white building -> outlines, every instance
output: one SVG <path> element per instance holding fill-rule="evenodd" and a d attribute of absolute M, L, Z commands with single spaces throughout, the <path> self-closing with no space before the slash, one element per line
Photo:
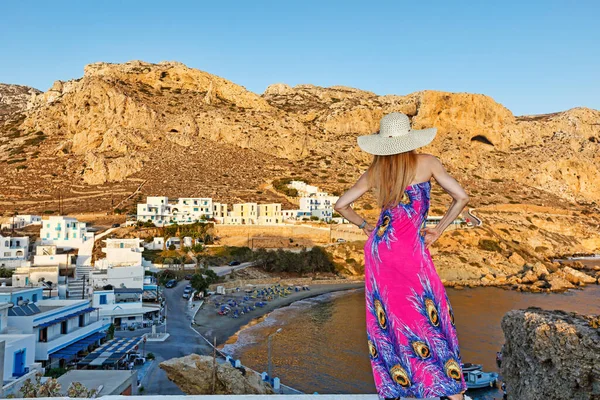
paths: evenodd
<path fill-rule="evenodd" d="M 309 196 L 313 194 L 315 194 L 319 191 L 318 187 L 310 185 L 309 186 L 306 182 L 293 180 L 295 181 L 293 181 L 289 182 L 288 187 L 293 188 L 297 190 L 300 197 Z"/>
<path fill-rule="evenodd" d="M 156 226 L 168 225 L 173 223 L 186 224 L 197 222 L 213 218 L 215 207 L 211 198 L 180 198 L 174 203 L 169 203 L 169 198 L 164 196 L 158 197 L 154 197 L 148 196 L 145 203 L 137 205 L 137 220 L 143 222 L 151 221 Z M 217 202 L 219 215 L 223 214 L 223 205 L 226 212 L 226 206 Z"/>
<path fill-rule="evenodd" d="M 112 290 L 100 290 L 94 292 L 93 301 L 93 306 L 99 309 L 100 316 L 103 321 L 108 324 L 113 323 L 116 327 L 120 327 L 126 329 L 131 326 L 140 327 L 145 322 L 157 320 L 160 309 L 160 305 L 146 304 L 142 303 L 142 289 L 122 288 L 116 288 Z"/>
<path fill-rule="evenodd" d="M 115 288 L 132 288 L 143 289 L 144 283 L 144 275 L 145 273 L 143 265 L 127 266 L 114 266 L 109 264 L 105 268 L 92 270 L 90 276 L 90 285 L 94 288 L 102 288 L 108 285 L 110 285 Z"/>
<path fill-rule="evenodd" d="M 331 220 L 333 213 L 333 209 L 335 204 L 339 198 L 338 196 L 322 195 L 318 195 L 314 195 L 300 198 L 300 207 L 299 207 L 302 212 L 307 212 L 311 214 L 311 216 L 315 216 L 322 220 L 329 221 Z"/>
<path fill-rule="evenodd" d="M 152 241 L 153 242 L 145 243 L 143 247 L 149 250 L 163 250 L 163 248 L 165 248 L 164 238 L 162 237 L 154 237 Z"/>
<path fill-rule="evenodd" d="M 79 249 L 87 240 L 93 240 L 93 233 L 87 234 L 86 223 L 80 222 L 75 218 L 63 216 L 51 216 L 47 219 L 42 220 L 42 227 L 40 231 L 40 237 L 42 245 L 54 245 L 63 248 L 74 248 Z"/>
<path fill-rule="evenodd" d="M 0 376 L 2 376 L 3 382 L 0 386 L 0 397 L 5 398 L 11 395 L 17 397 L 18 392 L 25 380 L 34 376 L 37 372 L 41 370 L 41 364 L 35 362 L 35 336 L 32 334 L 11 334 L 8 325 L 8 311 L 12 305 L 6 303 L 0 303 Z"/>
<path fill-rule="evenodd" d="M 21 237 L 0 236 L 0 267 L 11 268 L 16 268 L 20 266 L 28 259 L 29 239 L 27 236 Z"/>
<path fill-rule="evenodd" d="M 179 224 L 184 224 L 197 222 L 208 219 L 213 217 L 213 205 L 212 198 L 179 198 L 176 204 L 171 207 L 171 209 L 173 216 L 173 220 Z"/>
<path fill-rule="evenodd" d="M 142 240 L 138 238 L 133 238 L 129 239 L 104 239 L 105 245 L 102 250 L 106 257 L 95 262 L 95 267 L 99 269 L 105 269 L 109 266 L 117 267 L 128 266 L 141 266 L 143 261 L 142 254 L 144 248 L 142 244 Z"/>
<path fill-rule="evenodd" d="M 213 220 L 214 218 L 216 222 L 223 223 L 228 214 L 228 209 L 227 204 L 223 203 L 221 203 L 213 202 L 213 212 L 212 214 Z"/>
<path fill-rule="evenodd" d="M 283 210 L 281 211 L 282 215 L 282 219 L 285 221 L 286 220 L 296 220 L 298 217 L 298 213 L 301 211 L 299 210 Z"/>
<path fill-rule="evenodd" d="M 105 331 L 110 326 L 99 319 L 97 311 L 91 305 L 89 300 L 56 300 L 50 299 L 23 303 L 19 306 L 15 305 L 8 310 L 8 325 L 12 334 L 33 334 L 35 338 L 35 360 L 41 362 L 46 367 L 50 366 L 54 367 L 63 366 L 65 362 L 74 358 L 77 353 L 87 350 L 89 346 L 95 344 L 106 335 Z"/>
<path fill-rule="evenodd" d="M 258 204 L 258 212 L 257 223 L 262 225 L 263 224 L 279 224 L 283 223 L 283 219 L 281 207 L 281 203 L 271 203 L 269 204 Z"/>

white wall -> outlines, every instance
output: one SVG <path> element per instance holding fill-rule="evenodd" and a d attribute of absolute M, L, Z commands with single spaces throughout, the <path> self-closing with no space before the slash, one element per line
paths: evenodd
<path fill-rule="evenodd" d="M 52 216 L 47 219 L 42 220 L 42 227 L 40 233 L 40 238 L 43 245 L 54 245 L 65 248 L 80 248 L 84 242 L 90 238 L 86 233 L 87 231 L 86 224 L 78 221 L 74 218 L 62 216 Z"/>
<path fill-rule="evenodd" d="M 30 367 L 35 361 L 35 336 L 31 334 L 3 335 L 0 335 L 0 341 L 5 341 L 4 362 L 4 373 L 3 380 L 7 381 L 13 378 L 14 363 L 15 353 L 20 350 L 25 349 L 25 367 Z"/>
<path fill-rule="evenodd" d="M 93 271 L 90 277 L 92 286 L 101 288 L 109 284 L 116 288 L 124 287 L 129 288 L 138 288 L 143 289 L 144 272 L 144 268 L 141 264 L 134 266 L 109 266 L 102 271 L 106 273 L 100 273 L 96 271 Z"/>

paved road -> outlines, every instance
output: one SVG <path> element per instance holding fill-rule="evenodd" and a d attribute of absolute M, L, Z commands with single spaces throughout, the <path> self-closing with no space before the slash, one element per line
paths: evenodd
<path fill-rule="evenodd" d="M 186 356 L 192 353 L 205 354 L 210 354 L 210 346 L 190 327 L 190 320 L 186 313 L 186 300 L 182 298 L 184 288 L 187 282 L 182 280 L 175 288 L 164 290 L 167 307 L 167 332 L 171 335 L 165 342 L 146 342 L 146 352 L 152 352 L 156 357 L 156 361 L 142 383 L 145 389 L 145 394 L 166 395 L 178 395 L 183 393 L 175 384 L 169 381 L 164 371 L 158 367 L 159 363 L 165 360 L 173 358 Z M 165 327 L 161 327 L 157 330 L 160 332 Z"/>
<path fill-rule="evenodd" d="M 474 209 L 470 208 L 472 209 L 468 209 L 467 214 L 471 219 L 471 220 L 475 222 L 474 225 L 475 226 L 482 226 L 483 224 L 482 220 L 478 217 L 476 216 L 472 213 Z"/>

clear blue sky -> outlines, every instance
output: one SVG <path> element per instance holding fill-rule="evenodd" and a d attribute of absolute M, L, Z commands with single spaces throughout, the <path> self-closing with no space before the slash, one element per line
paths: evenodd
<path fill-rule="evenodd" d="M 559 111 L 578 106 L 600 109 L 600 1 L 533 1 L 377 1 L 289 0 L 267 1 L 126 1 L 15 1 L 2 2 L 0 32 L 0 82 L 21 84 L 47 90 L 56 79 L 65 80 L 82 77 L 84 64 L 100 61 L 121 62 L 137 59 L 153 62 L 174 60 L 221 76 L 260 94 L 271 83 L 283 82 L 291 85 L 310 83 L 321 86 L 346 85 L 383 94 L 404 94 L 425 89 L 488 94 L 518 115 Z"/>

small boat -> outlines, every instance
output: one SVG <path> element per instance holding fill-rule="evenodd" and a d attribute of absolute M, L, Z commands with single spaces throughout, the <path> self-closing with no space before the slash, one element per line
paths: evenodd
<path fill-rule="evenodd" d="M 461 364 L 463 372 L 470 371 L 476 371 L 484 369 L 482 368 L 484 367 L 480 364 L 464 363 Z"/>
<path fill-rule="evenodd" d="M 498 374 L 494 372 L 484 372 L 481 370 L 468 371 L 463 370 L 463 373 L 468 389 L 484 388 L 489 387 L 493 387 L 497 386 L 498 380 Z"/>

